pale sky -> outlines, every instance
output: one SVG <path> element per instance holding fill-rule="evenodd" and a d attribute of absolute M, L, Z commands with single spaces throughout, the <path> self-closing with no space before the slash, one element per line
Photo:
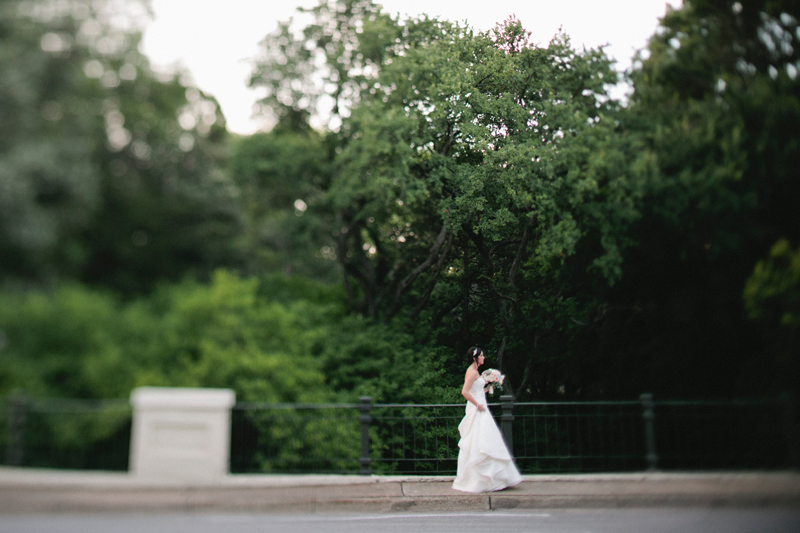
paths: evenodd
<path fill-rule="evenodd" d="M 251 69 L 248 60 L 257 55 L 259 41 L 277 27 L 277 23 L 294 15 L 298 6 L 313 7 L 317 0 L 151 0 L 155 18 L 145 31 L 142 50 L 151 60 L 154 66 L 164 68 L 179 65 L 189 70 L 197 86 L 217 98 L 227 119 L 229 130 L 249 135 L 264 124 L 252 116 L 252 108 L 259 95 L 245 86 Z M 407 16 L 426 14 L 467 23 L 478 30 L 488 30 L 514 13 L 535 41 L 545 45 L 560 28 L 570 36 L 574 47 L 595 47 L 608 44 L 607 52 L 618 61 L 618 70 L 629 68 L 633 52 L 644 47 L 666 11 L 666 5 L 681 6 L 681 0 L 385 0 L 382 4 L 387 12 Z"/>

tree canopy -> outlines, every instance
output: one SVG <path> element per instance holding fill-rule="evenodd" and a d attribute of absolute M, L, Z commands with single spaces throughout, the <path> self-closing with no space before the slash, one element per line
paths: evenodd
<path fill-rule="evenodd" d="M 4 127 L 0 137 L 0 175 L 4 186 L 0 201 L 0 252 L 5 257 L 0 272 L 4 279 L 23 279 L 35 282 L 76 279 L 134 293 L 150 290 L 159 280 L 177 279 L 189 270 L 201 274 L 229 261 L 229 242 L 240 230 L 235 187 L 225 169 L 225 123 L 216 101 L 189 82 L 185 74 L 158 75 L 138 49 L 148 3 L 137 0 L 124 3 L 125 11 L 119 13 L 120 3 L 105 1 L 12 1 L 2 4 L 0 39 L 0 113 Z"/>
<path fill-rule="evenodd" d="M 97 376 L 124 362 L 126 338 L 136 347 L 144 328 L 159 332 L 113 390 L 149 383 L 233 386 L 249 399 L 295 399 L 356 397 L 359 393 L 394 401 L 456 400 L 466 346 L 481 345 L 519 399 L 629 399 L 643 392 L 683 398 L 761 396 L 797 389 L 800 378 L 797 295 L 798 120 L 800 116 L 798 5 L 788 0 L 686 0 L 680 9 L 670 9 L 629 72 L 619 74 L 602 48 L 577 50 L 563 33 L 543 45 L 533 44 L 521 21 L 511 18 L 487 33 L 431 17 L 399 19 L 369 0 L 325 0 L 265 36 L 249 84 L 264 91 L 261 108 L 274 129 L 249 136 L 228 135 L 218 104 L 183 73 L 155 73 L 137 48 L 146 2 L 130 0 L 126 17 L 113 18 L 110 2 L 5 2 L 0 27 L 0 115 L 7 126 L 0 134 L 0 275 L 31 330 L 5 307 L 0 324 L 8 339 L 0 355 L 12 362 L 0 381 L 0 391 L 19 386 L 76 395 L 113 394 Z M 133 330 L 58 345 L 30 340 L 57 319 L 43 310 L 49 306 L 75 316 L 68 329 L 95 331 L 79 317 L 104 313 L 130 323 Z M 260 376 L 293 362 L 306 370 L 275 386 Z M 630 85 L 630 97 L 615 100 L 612 88 L 622 80 Z M 93 361 L 71 376 L 61 374 L 71 361 Z"/>
<path fill-rule="evenodd" d="M 267 86 L 273 111 L 283 105 L 309 117 L 320 113 L 318 102 L 347 93 L 348 99 L 332 107 L 341 119 L 331 123 L 339 144 L 327 196 L 335 215 L 336 252 L 353 309 L 373 320 L 416 330 L 421 342 L 452 347 L 456 353 L 472 343 L 486 345 L 522 395 L 631 395 L 635 388 L 694 395 L 726 395 L 789 385 L 777 377 L 797 374 L 797 361 L 779 371 L 773 358 L 760 359 L 761 325 L 746 319 L 741 293 L 757 262 L 766 255 L 776 239 L 798 240 L 792 198 L 796 198 L 794 113 L 797 105 L 796 8 L 789 2 L 692 1 L 669 13 L 628 76 L 634 90 L 628 103 L 615 102 L 608 93 L 618 76 L 602 50 L 573 51 L 566 36 L 557 36 L 546 46 L 532 46 L 520 23 L 512 19 L 490 32 L 478 33 L 458 24 L 424 18 L 403 21 L 388 17 L 368 2 L 323 2 L 311 13 L 315 20 L 296 34 L 289 22 L 264 41 L 265 59 L 254 72 L 253 84 Z M 286 92 L 286 86 L 300 87 L 320 81 L 314 100 Z"/>

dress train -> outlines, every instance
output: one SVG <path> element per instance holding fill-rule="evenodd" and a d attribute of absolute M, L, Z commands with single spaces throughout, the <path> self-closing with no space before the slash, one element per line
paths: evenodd
<path fill-rule="evenodd" d="M 519 484 L 522 478 L 513 461 L 497 426 L 487 406 L 486 410 L 480 412 L 473 403 L 467 402 L 465 415 L 458 427 L 460 435 L 457 476 L 452 486 L 456 490 L 473 493 L 496 491 Z M 477 377 L 470 390 L 474 399 L 479 403 L 487 405 L 483 389 L 485 382 L 482 377 Z"/>

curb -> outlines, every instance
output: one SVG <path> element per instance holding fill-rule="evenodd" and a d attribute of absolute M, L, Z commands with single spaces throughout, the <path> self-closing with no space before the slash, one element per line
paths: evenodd
<path fill-rule="evenodd" d="M 800 508 L 800 474 L 792 472 L 584 474 L 580 475 L 528 475 L 520 485 L 500 492 L 484 494 L 459 493 L 451 488 L 453 476 L 335 476 L 313 475 L 229 475 L 212 484 L 170 481 L 156 482 L 137 479 L 125 473 L 52 471 L 0 468 L 0 514 L 124 512 L 188 512 L 332 513 L 445 512 L 571 508 L 700 507 L 779 507 Z"/>

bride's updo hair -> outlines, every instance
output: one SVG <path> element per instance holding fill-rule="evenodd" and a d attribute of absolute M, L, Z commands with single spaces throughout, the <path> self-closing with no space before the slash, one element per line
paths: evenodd
<path fill-rule="evenodd" d="M 471 364 L 476 361 L 477 357 L 483 353 L 482 348 L 473 346 L 468 349 L 466 353 L 466 361 Z"/>

